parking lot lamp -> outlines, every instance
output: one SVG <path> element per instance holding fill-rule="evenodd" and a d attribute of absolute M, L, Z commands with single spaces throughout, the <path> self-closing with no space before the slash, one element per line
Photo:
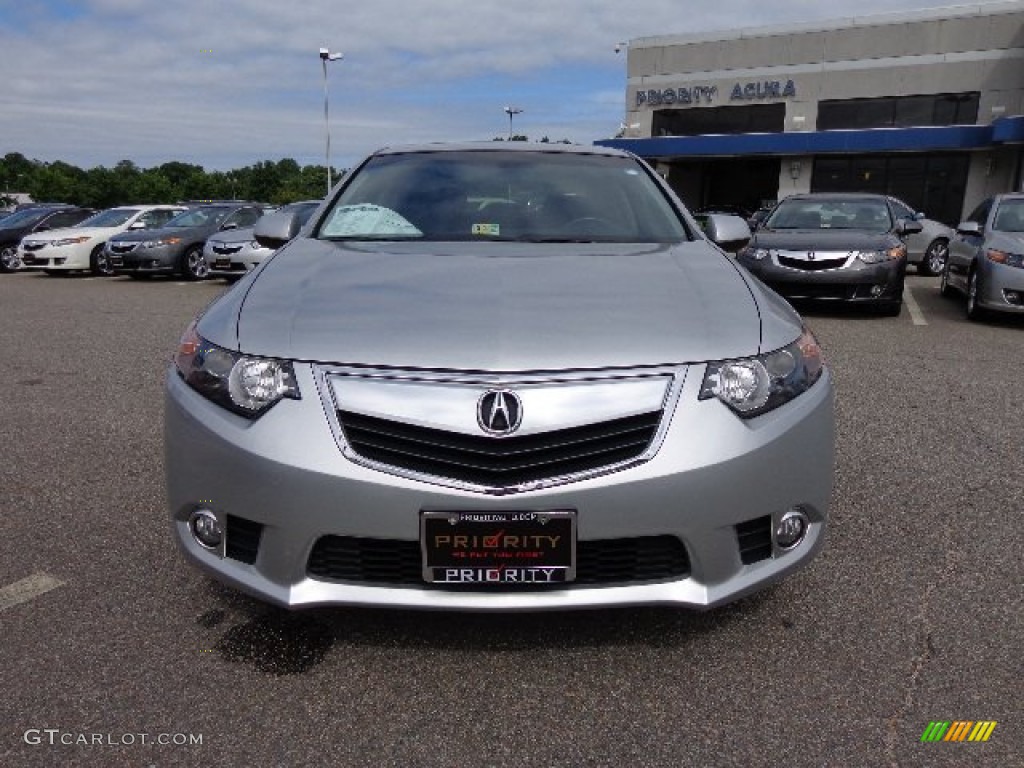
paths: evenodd
<path fill-rule="evenodd" d="M 510 106 L 505 106 L 504 111 L 509 115 L 509 133 L 508 140 L 512 142 L 513 134 L 513 129 L 512 125 L 513 121 L 513 115 L 521 114 L 523 112 L 522 108 Z"/>
<path fill-rule="evenodd" d="M 331 143 L 329 123 L 329 110 L 327 66 L 328 62 L 343 59 L 343 53 L 338 52 L 332 53 L 326 48 L 319 48 L 319 55 L 322 63 L 323 73 L 324 99 L 324 111 L 326 142 L 325 158 L 327 177 L 327 193 L 329 196 L 332 186 L 332 178 L 330 156 L 330 149 Z"/>

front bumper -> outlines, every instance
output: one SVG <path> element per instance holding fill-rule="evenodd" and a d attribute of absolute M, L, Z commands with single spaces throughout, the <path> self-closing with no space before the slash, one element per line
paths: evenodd
<path fill-rule="evenodd" d="M 822 545 L 833 478 L 834 432 L 831 382 L 827 371 L 811 389 L 779 409 L 751 421 L 742 421 L 717 400 L 697 402 L 704 366 L 691 366 L 674 407 L 665 408 L 671 422 L 658 452 L 647 462 L 620 471 L 567 484 L 503 496 L 438 486 L 354 463 L 342 454 L 324 414 L 311 365 L 295 366 L 303 400 L 283 400 L 253 423 L 207 401 L 182 382 L 173 367 L 167 374 L 165 425 L 166 472 L 170 513 L 177 541 L 188 559 L 221 580 L 268 601 L 290 607 L 330 604 L 487 611 L 541 610 L 652 604 L 709 607 L 729 602 L 777 580 L 810 561 Z M 387 585 L 366 580 L 322 578 L 311 575 L 310 558 L 324 536 L 378 541 L 406 551 L 418 547 L 420 511 L 539 511 L 575 509 L 579 543 L 648 537 L 674 538 L 686 548 L 687 572 L 675 578 L 527 590 L 448 589 L 411 580 Z M 192 510 L 210 508 L 228 530 L 228 545 L 215 552 L 203 548 L 192 538 L 187 521 Z M 785 511 L 799 504 L 811 521 L 802 544 L 785 552 L 771 543 L 770 530 Z M 763 523 L 769 532 L 757 558 L 740 552 L 740 535 Z M 233 529 L 250 544 L 240 549 L 230 541 Z"/>
<path fill-rule="evenodd" d="M 127 253 L 120 253 L 110 248 L 106 249 L 112 272 L 117 275 L 132 274 L 165 274 L 174 273 L 177 269 L 183 250 L 180 246 L 164 246 L 144 249 L 140 245 Z"/>
<path fill-rule="evenodd" d="M 978 263 L 981 270 L 980 292 L 977 298 L 978 304 L 986 309 L 1013 314 L 1024 314 L 1024 269 L 980 259 Z"/>
<path fill-rule="evenodd" d="M 61 270 L 73 271 L 90 269 L 90 246 L 83 247 L 67 246 L 59 247 L 47 246 L 34 250 L 28 250 L 19 245 L 19 255 L 25 268 L 30 269 Z"/>
<path fill-rule="evenodd" d="M 784 266 L 773 256 L 760 260 L 744 257 L 737 259 L 741 264 L 774 290 L 789 300 L 803 300 L 840 301 L 854 303 L 867 303 L 900 301 L 902 294 L 907 263 L 905 258 L 888 260 L 877 264 L 866 264 L 854 258 L 848 259 L 846 264 L 839 268 L 816 271 Z"/>

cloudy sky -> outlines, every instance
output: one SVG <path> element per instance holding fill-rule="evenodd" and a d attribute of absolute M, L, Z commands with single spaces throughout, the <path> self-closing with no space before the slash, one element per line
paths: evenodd
<path fill-rule="evenodd" d="M 609 0 L 267 0 L 0 0 L 0 156 L 12 151 L 46 162 L 61 160 L 84 167 L 111 166 L 126 158 L 145 168 L 175 159 L 221 170 L 290 157 L 305 165 L 324 162 L 323 78 L 318 48 L 344 52 L 345 59 L 329 65 L 332 164 L 343 167 L 383 144 L 490 138 L 508 133 L 508 103 L 525 110 L 515 117 L 515 133 L 586 143 L 615 134 L 623 117 L 626 59 L 614 52 L 615 42 L 632 38 L 828 20 L 954 4 L 938 0 Z"/>

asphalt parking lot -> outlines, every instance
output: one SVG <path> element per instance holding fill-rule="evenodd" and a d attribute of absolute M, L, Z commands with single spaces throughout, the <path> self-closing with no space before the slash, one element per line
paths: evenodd
<path fill-rule="evenodd" d="M 837 480 L 827 549 L 810 567 L 765 593 L 707 614 L 657 609 L 530 615 L 476 615 L 323 609 L 287 614 L 221 588 L 183 562 L 171 538 L 164 508 L 161 436 L 163 370 L 188 319 L 225 288 L 221 285 L 17 274 L 0 276 L 0 392 L 0 638 L 2 675 L 0 765 L 7 766 L 744 766 L 1013 766 L 1024 752 L 1020 697 L 1023 675 L 1024 423 L 1020 384 L 1024 322 L 968 323 L 961 304 L 939 297 L 937 279 L 909 276 L 910 299 L 897 319 L 814 311 L 806 316 L 825 348 L 836 380 L 838 428 Z M 997 721 L 987 743 L 920 741 L 931 721 Z"/>

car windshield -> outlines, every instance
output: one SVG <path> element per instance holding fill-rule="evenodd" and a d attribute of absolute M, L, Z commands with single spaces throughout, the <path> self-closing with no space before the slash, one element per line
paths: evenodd
<path fill-rule="evenodd" d="M 44 208 L 32 208 L 16 212 L 0 220 L 0 228 L 17 228 L 30 226 L 52 211 L 52 209 Z"/>
<path fill-rule="evenodd" d="M 166 223 L 165 227 L 181 228 L 205 226 L 218 224 L 233 210 L 225 207 L 204 206 L 183 212 Z"/>
<path fill-rule="evenodd" d="M 138 213 L 139 209 L 131 208 L 114 208 L 99 212 L 81 222 L 78 226 L 85 227 L 114 227 L 122 225 L 126 222 L 133 216 Z"/>
<path fill-rule="evenodd" d="M 318 236 L 323 239 L 394 240 L 508 240 L 526 242 L 678 242 L 687 239 L 687 232 L 678 214 L 646 168 L 632 158 L 594 154 L 496 150 L 402 152 L 375 156 L 354 174 L 321 224 Z"/>
<path fill-rule="evenodd" d="M 1011 232 L 1024 232 L 1024 198 L 1004 200 L 997 209 L 993 224 L 993 228 L 998 231 Z"/>
<path fill-rule="evenodd" d="M 782 201 L 764 224 L 768 229 L 800 229 L 804 230 L 827 229 L 841 229 L 877 232 L 886 232 L 892 229 L 893 225 L 888 207 L 884 201 L 868 199 L 841 199 L 797 198 Z"/>

